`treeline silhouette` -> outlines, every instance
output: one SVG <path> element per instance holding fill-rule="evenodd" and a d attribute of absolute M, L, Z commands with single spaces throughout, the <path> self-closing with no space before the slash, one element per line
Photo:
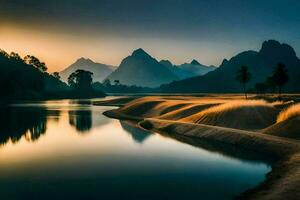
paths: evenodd
<path fill-rule="evenodd" d="M 289 77 L 288 70 L 283 62 L 279 62 L 275 68 L 274 67 L 273 73 L 269 76 L 268 76 L 264 82 L 260 82 L 255 84 L 255 89 L 250 89 L 250 91 L 257 90 L 255 91 L 259 94 L 263 94 L 263 95 L 267 92 L 274 93 L 277 88 L 278 93 L 278 97 L 280 101 L 283 90 L 283 87 L 286 85 L 289 80 Z M 252 76 L 252 75 L 247 66 L 243 65 L 237 70 L 236 75 L 236 80 L 240 82 L 242 85 L 246 100 L 247 98 L 247 83 L 251 80 Z"/>
<path fill-rule="evenodd" d="M 159 89 L 157 88 L 151 88 L 138 86 L 134 85 L 130 86 L 123 84 L 122 84 L 120 80 L 114 80 L 112 83 L 109 79 L 105 79 L 102 83 L 98 82 L 93 83 L 93 88 L 96 90 L 104 91 L 106 93 L 150 93 L 159 92 Z"/>
<path fill-rule="evenodd" d="M 28 55 L 23 58 L 17 53 L 13 52 L 9 54 L 1 49 L 0 51 L 0 79 L 1 101 L 6 100 L 20 100 L 24 99 L 28 100 L 35 99 L 45 99 L 68 98 L 79 98 L 102 97 L 106 95 L 103 92 L 99 91 L 96 92 L 92 90 L 83 90 L 86 92 L 79 93 L 80 90 L 76 90 L 60 80 L 59 72 L 55 72 L 52 74 L 48 74 L 46 64 L 34 56 Z"/>

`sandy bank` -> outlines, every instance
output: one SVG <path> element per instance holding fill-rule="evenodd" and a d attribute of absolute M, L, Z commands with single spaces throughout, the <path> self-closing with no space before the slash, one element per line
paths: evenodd
<path fill-rule="evenodd" d="M 168 120 L 152 119 L 145 119 L 139 123 L 141 127 L 146 129 L 170 134 L 174 133 L 191 137 L 215 141 L 232 145 L 238 146 L 242 148 L 247 149 L 268 155 L 273 157 L 277 159 L 281 159 L 281 158 L 296 152 L 300 149 L 300 144 L 293 140 L 255 132 L 236 129 L 230 128 L 207 125 L 201 124 L 197 124 L 181 122 L 176 122 Z"/>
<path fill-rule="evenodd" d="M 118 109 L 105 112 L 105 115 L 116 118 L 136 121 L 139 125 L 145 129 L 155 131 L 167 136 L 182 140 L 189 143 L 197 143 L 196 140 L 206 141 L 214 146 L 214 149 L 227 150 L 220 148 L 221 144 L 229 145 L 235 148 L 242 149 L 260 154 L 273 160 L 272 171 L 269 173 L 265 182 L 259 186 L 242 194 L 239 198 L 246 199 L 300 199 L 300 156 L 300 145 L 298 140 L 289 139 L 290 135 L 275 134 L 280 128 L 283 123 L 285 130 L 295 130 L 293 134 L 297 135 L 298 122 L 295 117 L 287 118 L 282 122 L 276 122 L 279 112 L 284 112 L 289 105 L 284 102 L 279 102 L 273 103 L 262 101 L 249 101 L 245 102 L 241 97 L 235 96 L 231 99 L 229 96 L 223 97 L 157 97 L 145 97 L 133 100 Z M 227 154 L 233 154 L 230 150 Z"/>
<path fill-rule="evenodd" d="M 240 149 L 244 149 L 261 154 L 265 157 L 271 158 L 273 161 L 272 171 L 267 176 L 265 182 L 255 188 L 245 192 L 238 197 L 238 199 L 278 199 L 282 200 L 289 199 L 299 199 L 300 195 L 300 146 L 297 141 L 260 133 L 228 128 L 205 125 L 180 122 L 176 122 L 153 119 L 147 119 L 139 123 L 140 125 L 148 130 L 150 130 L 176 138 L 178 134 L 202 140 L 213 143 L 217 142 L 231 145 Z"/>

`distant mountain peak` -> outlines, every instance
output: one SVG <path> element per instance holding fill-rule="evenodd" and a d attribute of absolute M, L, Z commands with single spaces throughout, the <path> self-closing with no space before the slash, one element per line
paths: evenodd
<path fill-rule="evenodd" d="M 132 56 L 137 57 L 151 57 L 148 53 L 141 48 L 137 48 L 139 49 L 134 50 L 132 54 Z"/>
<path fill-rule="evenodd" d="M 190 64 L 195 65 L 202 65 L 195 59 L 193 59 Z"/>
<path fill-rule="evenodd" d="M 107 79 L 112 80 L 119 80 L 122 84 L 131 86 L 133 85 L 147 87 L 157 87 L 162 84 L 166 84 L 179 79 L 180 78 L 176 75 L 169 69 L 171 68 L 160 63 L 154 58 L 143 50 L 140 48 L 133 51 L 131 55 L 123 59 L 118 69 L 108 76 Z"/>
<path fill-rule="evenodd" d="M 165 66 L 171 67 L 174 65 L 168 60 L 161 60 L 159 63 Z"/>
<path fill-rule="evenodd" d="M 263 42 L 261 49 L 259 52 L 261 54 L 265 56 L 275 56 L 279 55 L 281 56 L 296 57 L 296 53 L 294 49 L 289 45 L 284 43 L 281 43 L 275 40 L 268 40 Z"/>
<path fill-rule="evenodd" d="M 76 64 L 81 64 L 94 63 L 91 59 L 82 57 L 78 59 L 77 59 L 75 63 Z"/>

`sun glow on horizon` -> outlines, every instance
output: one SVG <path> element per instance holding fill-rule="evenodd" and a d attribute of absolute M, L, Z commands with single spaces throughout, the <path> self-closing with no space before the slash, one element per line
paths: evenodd
<path fill-rule="evenodd" d="M 61 71 L 81 57 L 89 58 L 96 62 L 105 64 L 118 66 L 124 58 L 130 55 L 135 49 L 142 48 L 146 50 L 149 54 L 158 60 L 164 59 L 168 59 L 174 64 L 180 64 L 188 62 L 194 59 L 198 59 L 202 64 L 211 65 L 211 64 L 218 65 L 221 61 L 212 57 L 217 53 L 213 51 L 219 48 L 205 48 L 212 45 L 207 42 L 203 42 L 199 44 L 185 40 L 178 40 L 162 38 L 142 38 L 133 36 L 129 37 L 105 33 L 94 32 L 91 30 L 85 30 L 74 32 L 52 29 L 52 27 L 48 29 L 33 27 L 24 27 L 8 23 L 1 26 L 0 31 L 0 48 L 8 52 L 14 52 L 18 53 L 23 57 L 29 54 L 37 57 L 47 64 L 49 72 Z M 228 57 L 230 56 L 228 52 Z"/>

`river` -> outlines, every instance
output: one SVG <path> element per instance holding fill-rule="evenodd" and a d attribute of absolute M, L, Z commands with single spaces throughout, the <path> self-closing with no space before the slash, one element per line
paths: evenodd
<path fill-rule="evenodd" d="M 59 100 L 27 103 L 21 103 L 1 108 L 0 121 L 0 185 L 1 199 L 142 199 L 231 199 L 246 190 L 255 187 L 265 179 L 265 175 L 271 170 L 270 166 L 262 161 L 245 160 L 191 145 L 156 133 L 152 133 L 136 128 L 127 122 L 105 117 L 102 112 L 114 107 L 93 106 L 90 101 Z"/>

